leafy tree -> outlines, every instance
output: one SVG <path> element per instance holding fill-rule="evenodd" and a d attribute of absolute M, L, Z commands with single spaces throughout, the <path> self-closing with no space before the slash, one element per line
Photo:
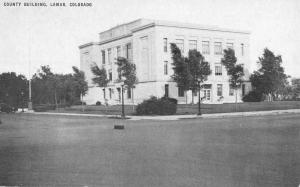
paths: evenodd
<path fill-rule="evenodd" d="M 75 104 L 80 100 L 80 95 L 86 93 L 87 89 L 87 83 L 85 79 L 84 73 L 77 68 L 73 67 L 74 74 L 56 74 L 52 72 L 50 66 L 41 66 L 40 70 L 33 76 L 32 81 L 32 96 L 34 104 L 55 104 L 57 107 L 59 103 L 60 104 L 68 105 Z"/>
<path fill-rule="evenodd" d="M 186 91 L 190 90 L 192 77 L 190 73 L 189 68 L 187 61 L 187 59 L 183 57 L 179 48 L 173 43 L 171 43 L 171 51 L 173 63 L 172 62 L 173 68 L 173 72 L 175 73 L 171 76 L 173 80 L 177 83 L 177 87 L 179 87 L 183 89 L 186 96 Z"/>
<path fill-rule="evenodd" d="M 85 79 L 85 74 L 84 72 L 79 70 L 77 67 L 73 66 L 72 68 L 74 72 L 73 75 L 73 80 L 75 84 L 74 85 L 75 93 L 77 96 L 80 95 L 84 96 L 86 93 L 88 89 L 88 85 Z"/>
<path fill-rule="evenodd" d="M 118 70 L 118 81 L 124 81 L 124 87 L 125 85 L 126 89 L 130 89 L 132 94 L 132 101 L 134 101 L 134 88 L 138 81 L 136 74 L 136 65 L 132 63 L 127 59 L 123 57 L 118 57 L 116 63 L 118 67 L 117 72 Z M 134 106 L 133 109 L 134 111 Z"/>
<path fill-rule="evenodd" d="M 198 90 L 199 98 L 199 109 L 198 114 L 201 115 L 200 105 L 201 101 L 200 94 L 201 87 L 201 83 L 202 83 L 207 80 L 208 75 L 212 74 L 211 73 L 210 66 L 209 64 L 204 58 L 199 51 L 195 50 L 190 50 L 187 58 L 182 57 L 180 50 L 176 45 L 177 44 L 171 44 L 171 50 L 173 62 L 173 67 L 174 73 L 172 76 L 173 80 L 177 83 L 177 86 L 183 88 L 185 91 L 190 90 L 194 91 Z"/>
<path fill-rule="evenodd" d="M 93 83 L 97 84 L 100 87 L 106 87 L 109 81 L 107 77 L 107 74 L 105 68 L 101 68 L 101 69 L 95 64 L 91 66 L 91 70 L 95 77 L 93 78 L 92 79 Z"/>
<path fill-rule="evenodd" d="M 19 107 L 24 106 L 25 102 L 27 101 L 28 95 L 28 82 L 24 75 L 18 75 L 14 72 L 6 72 L 8 73 L 4 73 L 0 74 L 0 103 L 2 103 L 2 102 L 14 107 Z"/>
<path fill-rule="evenodd" d="M 243 66 L 239 64 L 236 64 L 237 60 L 234 50 L 229 48 L 224 50 L 224 56 L 221 60 L 221 62 L 225 67 L 227 71 L 229 76 L 229 80 L 231 88 L 235 90 L 235 95 L 236 111 L 237 109 L 237 91 L 241 86 L 243 81 L 244 71 Z"/>
<path fill-rule="evenodd" d="M 297 99 L 300 95 L 300 79 L 292 79 L 292 95 L 293 99 Z"/>
<path fill-rule="evenodd" d="M 288 76 L 284 73 L 284 68 L 280 65 L 282 65 L 282 59 L 280 55 L 276 56 L 275 56 L 273 52 L 266 48 L 265 47 L 264 52 L 262 57 L 259 57 L 259 61 L 257 62 L 260 67 L 258 71 L 256 71 L 251 75 L 250 80 L 254 89 L 266 95 L 271 97 L 271 101 L 272 100 L 276 99 L 280 95 L 287 84 L 287 80 Z"/>

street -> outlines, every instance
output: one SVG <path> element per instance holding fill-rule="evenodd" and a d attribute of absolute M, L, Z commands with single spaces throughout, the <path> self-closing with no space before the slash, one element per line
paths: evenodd
<path fill-rule="evenodd" d="M 137 121 L 103 118 L 67 116 L 54 116 L 26 114 L 1 114 L 0 137 L 0 185 L 13 186 L 109 186 L 140 187 L 144 186 L 159 187 L 173 187 L 177 186 L 194 187 L 218 187 L 248 187 L 252 186 L 275 187 L 294 187 L 300 185 L 300 114 L 292 114 L 269 116 L 242 117 L 209 119 L 187 119 L 175 121 L 150 121 L 145 120 Z M 113 124 L 125 124 L 125 130 L 113 130 Z"/>

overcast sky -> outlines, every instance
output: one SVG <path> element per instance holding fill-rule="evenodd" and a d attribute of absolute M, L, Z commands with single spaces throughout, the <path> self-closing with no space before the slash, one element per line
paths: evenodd
<path fill-rule="evenodd" d="M 94 6 L 85 8 L 71 7 L 3 7 L 4 0 L 1 0 L 0 13 L 0 72 L 14 71 L 23 74 L 27 76 L 29 71 L 29 60 L 31 63 L 31 74 L 35 72 L 41 65 L 50 65 L 55 73 L 70 73 L 72 65 L 79 66 L 79 51 L 78 46 L 91 41 L 98 42 L 98 33 L 113 26 L 134 20 L 139 18 L 158 19 L 208 25 L 215 25 L 221 27 L 251 31 L 250 49 L 251 57 L 252 69 L 256 69 L 256 64 L 258 57 L 262 55 L 263 50 L 266 46 L 277 54 L 281 54 L 283 58 L 283 64 L 287 74 L 296 77 L 300 77 L 300 52 L 298 52 L 300 45 L 300 0 L 193 0 L 96 0 L 86 0 L 80 2 L 92 2 Z M 71 3 L 76 1 L 63 0 L 59 2 Z M 21 0 L 18 2 L 30 2 L 30 0 Z M 55 2 L 39 0 L 34 2 Z"/>

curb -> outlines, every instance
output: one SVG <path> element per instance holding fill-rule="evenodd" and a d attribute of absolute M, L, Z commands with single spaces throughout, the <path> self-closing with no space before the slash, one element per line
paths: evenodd
<path fill-rule="evenodd" d="M 289 114 L 295 114 L 300 113 L 300 109 L 289 109 L 287 110 L 281 110 L 261 111 L 242 112 L 228 113 L 222 113 L 208 114 L 204 114 L 200 116 L 196 115 L 177 115 L 157 116 L 126 116 L 130 119 L 127 120 L 134 120 L 132 121 L 143 120 L 164 120 L 162 121 L 169 120 L 194 119 L 212 118 L 216 118 L 237 117 L 258 116 L 272 115 Z M 93 117 L 97 117 L 104 118 L 102 117 L 113 118 L 120 118 L 120 115 L 110 115 L 92 114 L 88 114 L 68 113 L 61 113 L 41 112 L 29 112 L 27 113 L 38 115 L 53 115 L 68 116 L 72 116 Z"/>

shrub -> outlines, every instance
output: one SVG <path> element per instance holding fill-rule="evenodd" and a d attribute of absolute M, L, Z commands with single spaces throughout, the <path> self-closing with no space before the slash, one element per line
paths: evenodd
<path fill-rule="evenodd" d="M 169 101 L 177 105 L 178 102 L 177 99 L 173 98 L 165 97 L 160 98 L 163 99 L 164 99 Z"/>
<path fill-rule="evenodd" d="M 101 103 L 102 102 L 98 101 L 96 103 L 97 106 L 101 105 Z"/>
<path fill-rule="evenodd" d="M 75 101 L 74 100 L 73 105 L 86 105 L 86 103 L 79 100 Z"/>
<path fill-rule="evenodd" d="M 159 98 L 151 96 L 148 100 L 145 100 L 136 107 L 136 111 L 137 115 L 170 115 L 175 114 L 177 109 L 177 105 L 175 102 L 176 98 L 175 100 L 170 100 L 170 98 Z"/>
<path fill-rule="evenodd" d="M 245 102 L 258 102 L 262 101 L 263 97 L 263 94 L 256 91 L 251 91 L 241 99 Z"/>

